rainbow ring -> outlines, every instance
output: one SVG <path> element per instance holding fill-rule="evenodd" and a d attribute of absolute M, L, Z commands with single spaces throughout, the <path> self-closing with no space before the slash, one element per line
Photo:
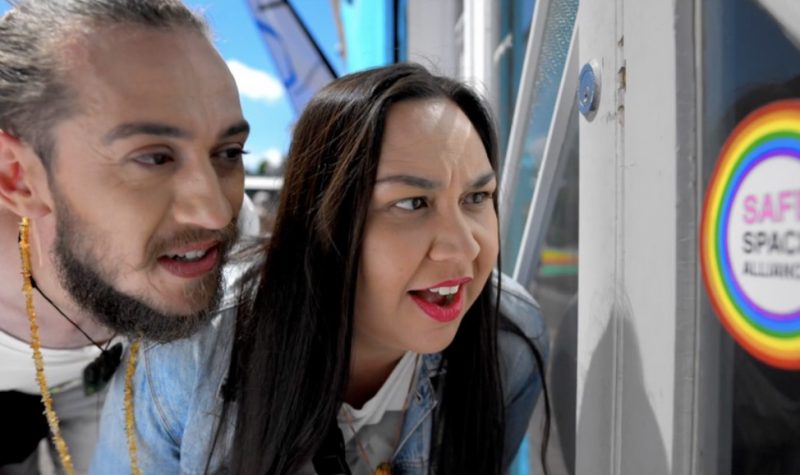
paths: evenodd
<path fill-rule="evenodd" d="M 732 270 L 727 240 L 733 202 L 741 185 L 750 172 L 764 162 L 776 157 L 789 158 L 800 161 L 800 100 L 782 100 L 770 104 L 751 113 L 736 127 L 723 146 L 706 192 L 700 234 L 700 249 L 703 279 L 712 305 L 723 326 L 744 349 L 763 362 L 775 367 L 795 370 L 800 369 L 800 308 L 786 313 L 775 313 L 761 307 L 743 290 Z"/>

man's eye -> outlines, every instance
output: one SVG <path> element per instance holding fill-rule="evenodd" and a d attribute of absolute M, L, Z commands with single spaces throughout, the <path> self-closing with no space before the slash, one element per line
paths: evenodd
<path fill-rule="evenodd" d="M 412 211 L 420 209 L 428 205 L 425 200 L 426 199 L 418 197 L 401 200 L 395 203 L 395 206 L 401 209 L 408 211 Z"/>
<path fill-rule="evenodd" d="M 243 156 L 250 153 L 239 146 L 235 146 L 222 149 L 215 153 L 215 157 L 222 159 L 223 161 L 232 162 L 238 162 L 242 160 Z"/>
<path fill-rule="evenodd" d="M 474 193 L 471 193 L 466 197 L 465 202 L 468 204 L 480 204 L 485 202 L 491 199 L 491 193 L 487 192 L 478 192 Z"/>
<path fill-rule="evenodd" d="M 134 157 L 133 160 L 141 164 L 149 166 L 157 166 L 164 165 L 173 161 L 175 161 L 171 155 L 164 153 L 148 153 L 150 154 L 145 154 Z"/>

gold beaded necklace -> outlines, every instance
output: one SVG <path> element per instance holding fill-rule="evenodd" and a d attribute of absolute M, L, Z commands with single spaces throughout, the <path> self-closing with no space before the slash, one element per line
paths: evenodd
<path fill-rule="evenodd" d="M 45 409 L 45 414 L 60 461 L 67 475 L 74 475 L 74 469 L 68 447 L 60 431 L 60 422 L 56 413 L 53 408 L 52 397 L 45 377 L 40 335 L 33 300 L 32 270 L 30 255 L 30 222 L 27 217 L 23 217 L 20 224 L 20 232 L 19 247 L 22 264 L 23 286 L 22 290 L 25 297 L 27 313 L 30 325 L 31 337 L 30 345 L 33 353 L 36 375 Z M 126 370 L 124 398 L 126 425 L 126 433 L 131 464 L 132 475 L 141 475 L 141 471 L 138 466 L 133 405 L 133 376 L 135 372 L 136 358 L 139 348 L 139 341 L 132 341 L 130 349 L 130 356 Z"/>

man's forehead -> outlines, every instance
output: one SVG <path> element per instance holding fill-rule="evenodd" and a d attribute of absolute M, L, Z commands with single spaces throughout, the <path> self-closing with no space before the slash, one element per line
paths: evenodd
<path fill-rule="evenodd" d="M 201 32 L 184 28 L 168 30 L 133 26 L 117 26 L 96 29 L 83 34 L 80 40 L 73 40 L 68 47 L 76 54 L 69 60 L 66 73 L 67 83 L 74 88 L 81 115 L 98 120 L 113 120 L 103 125 L 108 129 L 119 124 L 152 121 L 191 129 L 182 120 L 204 116 L 207 123 L 209 117 L 214 116 L 226 126 L 241 120 L 241 111 L 236 85 L 224 62 Z M 219 124 L 207 124 L 210 128 L 217 129 Z"/>
<path fill-rule="evenodd" d="M 71 39 L 66 61 L 68 71 L 79 78 L 106 78 L 125 79 L 130 73 L 168 76 L 184 71 L 190 75 L 193 70 L 214 66 L 225 66 L 223 62 L 208 40 L 201 32 L 182 27 L 171 29 L 159 29 L 133 25 L 118 25 L 92 29 Z"/>

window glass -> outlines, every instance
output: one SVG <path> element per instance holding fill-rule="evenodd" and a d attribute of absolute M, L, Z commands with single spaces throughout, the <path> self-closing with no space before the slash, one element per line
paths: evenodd
<path fill-rule="evenodd" d="M 531 88 L 532 105 L 528 118 L 520 166 L 508 185 L 513 192 L 504 206 L 511 206 L 512 211 L 508 229 L 504 238 L 505 244 L 502 250 L 504 261 L 508 267 L 515 262 L 521 241 L 528 209 L 530 205 L 537 176 L 567 56 L 577 13 L 578 0 L 551 1 L 544 27 L 541 54 L 539 58 L 535 76 L 530 84 L 519 86 Z M 514 43 L 514 48 L 525 48 L 527 41 Z"/>
<path fill-rule="evenodd" d="M 708 184 L 722 145 L 735 126 L 750 112 L 764 104 L 789 97 L 800 98 L 800 50 L 787 33 L 787 29 L 797 28 L 797 23 L 782 25 L 787 17 L 780 15 L 774 17 L 755 0 L 711 0 L 703 3 L 703 67 L 702 168 L 704 183 Z M 725 421 L 719 437 L 723 442 L 719 474 L 762 475 L 800 473 L 800 373 L 778 369 L 759 362 L 723 331 L 723 340 L 720 373 L 732 375 L 724 384 L 729 385 L 730 401 L 720 405 L 719 421 Z M 767 3 L 785 6 L 784 13 L 797 6 L 793 1 L 778 0 Z M 717 319 L 713 310 L 709 307 L 704 318 Z"/>
<path fill-rule="evenodd" d="M 547 455 L 549 473 L 557 474 L 574 473 L 575 429 L 575 412 L 578 250 L 578 123 L 576 117 L 568 123 L 567 143 L 558 159 L 561 172 L 557 174 L 553 202 L 546 205 L 551 211 L 549 220 L 539 232 L 545 236 L 539 261 L 526 264 L 536 266 L 535 279 L 528 287 L 539 303 L 550 335 L 550 354 L 547 371 L 551 405 L 551 430 Z M 510 185 L 514 190 L 505 206 L 511 206 L 510 225 L 505 237 L 503 264 L 506 273 L 513 272 L 522 240 L 522 236 L 555 106 L 576 17 L 578 1 L 551 1 L 544 29 L 542 50 L 536 75 L 529 84 L 523 84 L 521 78 L 535 2 L 531 0 L 501 0 L 500 5 L 500 24 L 499 45 L 494 56 L 498 61 L 500 88 L 498 117 L 501 146 L 505 155 L 517 98 L 521 88 L 531 88 L 532 101 L 525 127 L 524 145 L 519 169 Z M 510 472 L 515 475 L 541 473 L 540 463 L 543 405 L 540 400 L 530 426 L 529 433 Z"/>

